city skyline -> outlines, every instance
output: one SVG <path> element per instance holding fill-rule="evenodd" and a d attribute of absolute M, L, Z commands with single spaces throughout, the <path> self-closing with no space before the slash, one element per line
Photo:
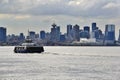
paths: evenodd
<path fill-rule="evenodd" d="M 90 0 L 92 1 L 86 0 L 44 0 L 46 1 L 40 0 L 0 0 L 0 7 L 1 5 L 0 12 L 0 26 L 6 27 L 8 29 L 7 33 L 10 34 L 14 33 L 15 34 L 19 34 L 20 32 L 26 33 L 28 29 L 33 30 L 39 33 L 40 30 L 45 30 L 50 33 L 49 28 L 50 28 L 52 23 L 54 23 L 58 24 L 61 28 L 62 33 L 66 32 L 66 26 L 67 24 L 71 24 L 73 25 L 77 24 L 82 28 L 85 26 L 91 26 L 92 21 L 93 22 L 96 22 L 98 27 L 104 32 L 105 30 L 105 25 L 108 24 L 115 24 L 116 26 L 116 34 L 118 37 L 120 22 L 119 24 L 120 18 L 120 8 L 119 10 L 120 5 L 120 1 L 118 0 Z"/>
<path fill-rule="evenodd" d="M 28 38 L 39 43 L 41 43 L 45 45 L 76 45 L 76 41 L 78 46 L 78 44 L 81 45 L 100 45 L 98 46 L 105 45 L 119 45 L 120 41 L 120 29 L 119 32 L 119 37 L 117 40 L 115 33 L 115 25 L 113 24 L 106 24 L 105 27 L 105 32 L 104 32 L 96 25 L 98 24 L 94 22 L 90 24 L 93 26 L 89 27 L 91 26 L 84 26 L 84 28 L 82 29 L 80 29 L 80 26 L 76 24 L 77 25 L 70 25 L 72 24 L 67 25 L 67 31 L 65 33 L 61 33 L 61 27 L 54 23 L 51 25 L 50 32 L 46 32 L 45 30 L 41 30 L 40 33 L 36 33 L 36 31 L 30 30 L 28 30 L 28 35 L 24 35 L 24 33 L 19 33 L 19 35 L 13 34 L 7 35 L 7 28 L 1 27 L 0 28 L 0 45 L 18 45 L 25 41 L 25 39 L 29 39 Z"/>
<path fill-rule="evenodd" d="M 53 25 L 54 24 L 59 27 L 60 27 L 60 30 L 61 34 L 67 34 L 67 29 L 68 25 L 74 26 L 77 25 L 79 26 L 79 29 L 77 30 L 84 30 L 86 26 L 87 27 L 89 28 L 89 32 L 92 33 L 93 30 L 92 29 L 93 24 L 95 23 L 95 26 L 102 31 L 103 34 L 105 34 L 105 29 L 103 30 L 100 28 L 96 22 L 92 22 L 94 23 L 91 23 L 91 25 L 89 25 L 81 27 L 81 26 L 77 24 L 71 25 L 73 24 L 68 24 L 66 25 L 64 30 L 66 31 L 62 32 L 62 27 L 55 23 L 51 24 L 48 29 L 49 29 L 49 30 L 44 29 L 46 30 L 42 29 L 37 30 L 39 31 L 35 31 L 35 29 L 28 29 L 24 32 L 19 30 L 20 32 L 16 34 L 14 33 L 9 34 L 8 31 L 9 31 L 7 27 L 7 29 L 7 33 L 5 34 L 10 35 L 16 35 L 16 36 L 21 34 L 19 33 L 22 33 L 26 36 L 28 36 L 28 32 L 31 31 L 36 33 L 37 34 L 38 34 L 42 31 L 44 31 L 48 33 L 50 33 L 50 30 L 50 29 Z M 119 36 L 120 32 L 119 33 L 120 29 L 119 27 L 119 31 L 117 28 L 117 31 L 115 26 L 115 39 L 117 40 L 118 39 L 120 35 Z M 106 26 L 107 25 L 113 25 L 117 26 L 114 24 L 105 24 L 104 29 Z M 5 26 L 1 26 L 5 28 L 6 28 Z M 117 33 L 119 34 L 116 34 Z"/>

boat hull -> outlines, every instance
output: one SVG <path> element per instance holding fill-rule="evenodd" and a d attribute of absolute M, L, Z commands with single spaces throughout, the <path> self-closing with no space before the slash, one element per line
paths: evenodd
<path fill-rule="evenodd" d="M 14 48 L 14 52 L 17 53 L 39 53 L 44 52 L 44 48 L 42 47 L 34 47 L 36 46 L 32 47 L 34 46 L 30 47 L 29 45 L 29 47 L 23 46 L 17 46 Z"/>

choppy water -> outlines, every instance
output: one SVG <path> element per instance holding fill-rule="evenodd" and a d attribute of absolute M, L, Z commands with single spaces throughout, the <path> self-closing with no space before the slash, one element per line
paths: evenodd
<path fill-rule="evenodd" d="M 32 54 L 16 54 L 13 52 L 13 48 L 15 47 L 0 47 L 0 80 L 119 80 L 120 78 L 120 47 L 45 47 L 45 52 L 41 54 L 36 54 L 38 53 Z"/>

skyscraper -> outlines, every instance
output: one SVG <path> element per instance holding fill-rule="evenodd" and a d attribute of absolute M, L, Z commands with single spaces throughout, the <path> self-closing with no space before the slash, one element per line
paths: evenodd
<path fill-rule="evenodd" d="M 58 42 L 60 39 L 60 34 L 61 34 L 60 30 L 60 26 L 57 26 L 56 29 L 56 37 Z"/>
<path fill-rule="evenodd" d="M 114 43 L 115 39 L 115 25 L 113 24 L 107 24 L 105 28 L 105 42 Z"/>
<path fill-rule="evenodd" d="M 69 36 L 71 34 L 72 26 L 70 23 L 68 26 L 67 24 L 67 36 Z"/>
<path fill-rule="evenodd" d="M 0 27 L 0 42 L 6 42 L 6 28 L 2 27 Z"/>
<path fill-rule="evenodd" d="M 119 35 L 118 40 L 120 43 L 120 31 L 119 29 Z"/>
<path fill-rule="evenodd" d="M 56 41 L 56 24 L 53 24 L 51 30 L 50 35 L 51 33 L 51 39 L 49 40 L 54 41 Z"/>
<path fill-rule="evenodd" d="M 19 38 L 20 41 L 24 41 L 25 39 L 25 37 L 23 33 L 20 33 Z"/>
<path fill-rule="evenodd" d="M 60 35 L 60 42 L 64 42 L 66 40 L 65 35 Z"/>
<path fill-rule="evenodd" d="M 40 31 L 40 39 L 45 39 L 45 31 Z"/>
<path fill-rule="evenodd" d="M 96 22 L 92 23 L 92 36 L 91 34 L 92 38 L 95 38 L 96 39 L 95 35 L 96 37 L 96 29 L 98 32 L 98 28 L 96 23 L 94 23 Z"/>
<path fill-rule="evenodd" d="M 74 35 L 73 36 L 74 40 L 79 41 L 80 41 L 80 36 L 79 32 L 80 34 L 79 25 L 75 24 L 77 25 L 73 26 Z"/>
<path fill-rule="evenodd" d="M 60 26 L 58 26 L 54 23 L 53 25 L 52 23 L 51 33 L 50 31 L 51 37 L 51 39 L 50 40 L 54 42 L 59 41 L 60 37 Z"/>
<path fill-rule="evenodd" d="M 95 35 L 94 36 L 96 39 L 97 40 L 101 39 L 103 35 L 101 30 L 99 29 L 97 29 L 94 31 Z"/>
<path fill-rule="evenodd" d="M 90 30 L 90 27 L 88 26 L 84 26 L 84 31 L 87 31 L 89 34 Z"/>
<path fill-rule="evenodd" d="M 80 38 L 89 38 L 90 36 L 89 32 L 87 31 L 82 30 L 81 32 L 80 30 Z"/>
<path fill-rule="evenodd" d="M 97 25 L 96 23 L 92 23 L 92 32 L 96 30 L 97 28 L 96 24 Z"/>
<path fill-rule="evenodd" d="M 73 29 L 72 31 L 72 26 L 73 25 L 69 24 L 67 26 L 67 36 L 66 37 L 67 41 L 70 41 L 71 43 L 73 36 L 72 38 L 72 33 Z"/>
<path fill-rule="evenodd" d="M 33 31 L 29 31 L 29 35 L 30 39 L 35 39 L 35 32 Z"/>

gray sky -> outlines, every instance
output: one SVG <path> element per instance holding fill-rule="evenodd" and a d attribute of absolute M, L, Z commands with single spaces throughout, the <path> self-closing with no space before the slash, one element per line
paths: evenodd
<path fill-rule="evenodd" d="M 118 32 L 120 28 L 119 25 L 120 27 L 120 0 L 0 0 L 0 26 L 5 26 L 8 30 L 8 34 L 15 33 L 15 34 L 19 34 L 21 32 L 25 32 L 23 33 L 27 34 L 27 29 L 35 31 L 39 33 L 40 30 L 44 30 L 49 32 L 51 27 L 51 24 L 55 22 L 57 25 L 61 26 L 61 31 L 64 32 L 66 31 L 66 25 L 69 24 L 76 25 L 74 24 L 79 24 L 80 26 L 81 29 L 82 27 L 87 25 L 90 26 L 92 22 L 96 22 L 99 28 L 103 30 L 103 32 L 105 28 L 105 24 L 115 24 L 116 26 L 116 33 L 118 36 Z"/>

